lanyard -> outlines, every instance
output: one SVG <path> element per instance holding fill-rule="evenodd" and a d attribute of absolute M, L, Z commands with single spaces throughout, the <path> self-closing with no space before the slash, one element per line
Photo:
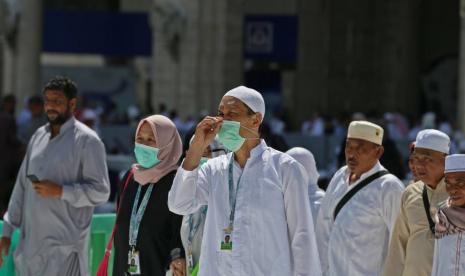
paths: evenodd
<path fill-rule="evenodd" d="M 154 184 L 149 184 L 149 186 L 145 194 L 139 207 L 138 209 L 137 206 L 139 201 L 141 190 L 141 185 L 139 185 L 136 196 L 133 206 L 131 215 L 129 231 L 129 245 L 135 247 L 138 235 L 140 223 L 144 214 L 146 207 L 152 191 L 153 187 Z"/>
<path fill-rule="evenodd" d="M 189 215 L 188 218 L 189 229 L 188 240 L 188 244 L 191 245 L 193 240 L 193 237 L 197 231 L 200 225 L 205 218 L 207 210 L 207 206 L 205 206 L 201 208 L 199 213 L 199 217 L 195 226 L 193 220 L 194 214 Z"/>
<path fill-rule="evenodd" d="M 234 188 L 233 177 L 233 172 L 234 154 L 232 154 L 231 159 L 231 161 L 229 165 L 229 180 L 228 178 L 229 186 L 229 199 L 230 207 L 229 226 L 229 230 L 232 230 L 233 228 L 235 214 L 236 202 L 238 192 L 240 183 L 241 175 L 238 180 L 236 189 L 233 192 Z"/>

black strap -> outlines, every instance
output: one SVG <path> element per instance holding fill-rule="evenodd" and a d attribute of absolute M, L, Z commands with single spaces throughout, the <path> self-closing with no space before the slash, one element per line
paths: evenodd
<path fill-rule="evenodd" d="M 435 224 L 431 216 L 430 211 L 430 205 L 427 192 L 426 184 L 424 184 L 422 195 L 423 201 L 424 206 L 427 217 L 429 223 L 429 227 L 433 235 L 435 234 Z"/>
<path fill-rule="evenodd" d="M 345 205 L 356 193 L 369 184 L 378 178 L 387 174 L 389 174 L 389 172 L 385 170 L 383 170 L 375 173 L 371 175 L 362 181 L 353 188 L 347 193 L 343 196 L 343 197 L 338 203 L 334 211 L 334 219 L 335 221 L 337 216 L 340 211 Z"/>

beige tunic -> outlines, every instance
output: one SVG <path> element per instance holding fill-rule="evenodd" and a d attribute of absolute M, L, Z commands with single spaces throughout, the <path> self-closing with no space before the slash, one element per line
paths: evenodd
<path fill-rule="evenodd" d="M 431 276 L 435 239 L 430 229 L 422 197 L 423 186 L 425 185 L 421 180 L 408 186 L 402 196 L 402 202 L 400 210 L 391 239 L 388 256 L 386 260 L 384 272 L 384 276 Z M 434 190 L 427 186 L 427 190 L 430 206 L 436 206 L 448 197 L 445 187 L 444 179 L 443 178 Z"/>

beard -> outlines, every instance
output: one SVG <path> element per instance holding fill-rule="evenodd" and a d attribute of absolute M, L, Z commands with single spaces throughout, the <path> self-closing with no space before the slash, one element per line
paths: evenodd
<path fill-rule="evenodd" d="M 62 125 L 70 118 L 72 114 L 71 115 L 69 105 L 64 113 L 60 113 L 56 111 L 52 110 L 51 111 L 47 111 L 47 119 L 50 124 L 53 125 L 57 126 L 58 125 Z"/>

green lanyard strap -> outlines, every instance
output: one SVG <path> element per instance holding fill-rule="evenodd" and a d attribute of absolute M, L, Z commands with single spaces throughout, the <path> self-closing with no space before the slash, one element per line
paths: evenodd
<path fill-rule="evenodd" d="M 230 209 L 229 224 L 229 228 L 232 230 L 234 222 L 235 213 L 237 196 L 240 185 L 241 175 L 238 180 L 236 188 L 234 192 L 233 172 L 234 154 L 232 154 L 231 159 L 231 161 L 229 165 L 229 176 L 228 180 L 229 184 L 229 197 Z"/>
<path fill-rule="evenodd" d="M 136 244 L 139 230 L 140 223 L 145 212 L 146 207 L 152 191 L 154 184 L 150 184 L 143 198 L 139 208 L 137 208 L 141 192 L 141 185 L 139 185 L 136 196 L 133 206 L 130 220 L 129 235 L 129 245 L 135 248 Z"/>

